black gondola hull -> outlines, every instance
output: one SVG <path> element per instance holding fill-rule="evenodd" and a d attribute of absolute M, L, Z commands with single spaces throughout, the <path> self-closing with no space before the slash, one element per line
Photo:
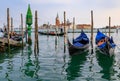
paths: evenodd
<path fill-rule="evenodd" d="M 68 41 L 68 47 L 69 53 L 70 55 L 74 55 L 81 54 L 88 50 L 89 46 L 89 43 L 84 45 L 85 46 L 79 47 L 75 46 L 71 44 L 69 40 Z"/>
<path fill-rule="evenodd" d="M 109 49 L 105 47 L 106 48 L 99 49 L 101 48 L 97 47 L 98 51 L 103 54 L 106 55 L 110 55 L 111 57 L 114 53 L 115 48 L 109 48 Z"/>

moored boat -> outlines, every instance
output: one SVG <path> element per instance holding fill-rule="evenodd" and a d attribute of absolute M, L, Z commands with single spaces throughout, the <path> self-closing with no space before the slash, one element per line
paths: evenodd
<path fill-rule="evenodd" d="M 116 46 L 116 44 L 114 42 L 112 36 L 111 38 L 107 36 L 98 30 L 95 41 L 97 46 L 97 48 L 101 53 L 106 55 L 110 55 L 110 56 L 114 54 L 114 50 Z"/>
<path fill-rule="evenodd" d="M 89 45 L 89 39 L 85 33 L 84 32 L 83 30 L 80 35 L 75 39 L 73 39 L 73 43 L 70 43 L 69 38 L 68 41 L 68 46 L 69 54 L 72 55 L 80 54 L 86 51 L 87 49 L 88 51 Z"/>
<path fill-rule="evenodd" d="M 11 39 L 15 41 L 22 41 L 22 38 L 24 38 L 26 34 L 26 32 L 23 33 L 23 37 L 22 34 L 19 34 L 15 32 L 11 32 L 9 33 L 10 39 Z M 3 37 L 6 38 L 8 37 L 8 34 L 6 33 L 5 32 Z"/>
<path fill-rule="evenodd" d="M 24 36 L 21 35 L 23 34 L 18 34 L 14 32 L 10 32 L 9 35 L 9 45 L 12 46 L 18 47 L 23 45 L 21 44 L 22 38 L 26 37 L 25 36 L 25 32 L 24 31 Z M 0 43 L 2 43 L 2 45 L 8 45 L 8 36 L 7 32 L 0 32 Z"/>

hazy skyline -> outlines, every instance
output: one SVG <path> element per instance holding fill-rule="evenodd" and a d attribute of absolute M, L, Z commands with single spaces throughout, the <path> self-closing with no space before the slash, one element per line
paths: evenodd
<path fill-rule="evenodd" d="M 94 27 L 102 27 L 108 25 L 108 20 L 110 15 L 111 19 L 111 25 L 120 25 L 120 0 L 11 0 L 13 1 L 7 0 L 1 0 L 0 7 L 0 28 L 5 22 L 5 25 L 7 20 L 6 15 L 7 8 L 10 8 L 10 16 L 13 17 L 14 21 L 14 25 L 15 27 L 19 27 L 20 23 L 20 14 L 23 13 L 24 20 L 27 11 L 28 5 L 29 3 L 31 6 L 31 7 L 33 14 L 33 19 L 34 17 L 34 13 L 36 9 L 38 12 L 38 19 L 39 25 L 42 25 L 43 23 L 47 23 L 49 22 L 51 24 L 55 24 L 55 18 L 58 12 L 60 20 L 61 21 L 63 21 L 63 12 L 66 11 L 66 18 L 72 21 L 72 18 L 75 17 L 76 19 L 76 24 L 90 24 L 90 14 L 91 10 L 93 10 L 94 16 Z M 25 23 L 25 20 L 24 21 Z M 33 25 L 34 27 L 34 24 Z"/>

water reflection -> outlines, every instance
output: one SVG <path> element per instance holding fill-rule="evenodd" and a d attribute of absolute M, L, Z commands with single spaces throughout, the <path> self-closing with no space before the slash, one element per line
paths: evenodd
<path fill-rule="evenodd" d="M 15 74 L 13 74 L 15 70 L 14 68 L 15 66 L 13 57 L 17 55 L 15 54 L 19 52 L 19 50 L 17 49 L 13 52 L 12 50 L 10 53 L 6 52 L 0 55 L 0 73 L 2 73 L 2 78 L 1 76 L 0 81 L 2 81 L 3 81 L 3 78 L 7 80 L 8 81 L 13 81 L 13 78 L 10 77 Z M 1 66 L 2 65 L 4 66 Z M 1 79 L 2 79 L 2 80 L 1 80 Z"/>
<path fill-rule="evenodd" d="M 31 46 L 28 46 L 28 54 L 27 61 L 24 65 L 24 68 L 22 69 L 25 75 L 30 76 L 28 77 L 33 77 L 38 78 L 37 72 L 39 71 L 40 67 L 39 65 L 39 61 L 37 57 L 35 57 L 35 60 L 32 60 L 31 55 L 32 55 L 32 51 Z"/>
<path fill-rule="evenodd" d="M 59 37 L 55 36 L 55 52 L 57 50 L 58 42 L 58 38 Z"/>
<path fill-rule="evenodd" d="M 24 70 L 25 74 L 28 76 L 29 76 L 33 77 L 34 73 L 34 70 L 33 70 L 29 68 L 35 65 L 32 63 L 31 57 L 32 51 L 30 46 L 28 46 L 28 59 L 27 57 L 28 60 L 25 64 L 24 66 L 26 67 Z"/>
<path fill-rule="evenodd" d="M 111 80 L 111 77 L 114 73 L 113 69 L 114 70 L 113 68 L 114 56 L 110 57 L 102 54 L 101 53 L 97 53 L 97 58 L 99 66 L 101 66 L 102 70 L 99 72 L 103 74 L 102 77 L 103 78 L 109 80 Z"/>
<path fill-rule="evenodd" d="M 14 67 L 13 62 L 14 61 L 10 60 L 8 62 L 7 69 L 8 71 L 4 74 L 6 74 L 5 78 L 9 81 L 14 81 L 10 78 L 10 74 L 11 74 L 13 70 L 13 65 Z"/>
<path fill-rule="evenodd" d="M 88 53 L 83 53 L 85 54 L 71 56 L 71 58 L 68 64 L 68 66 L 66 70 L 67 74 L 67 79 L 68 81 L 73 80 L 75 80 L 76 76 L 77 77 L 83 76 L 80 74 L 81 69 L 83 65 L 86 60 L 86 54 Z"/>
<path fill-rule="evenodd" d="M 5 58 L 6 58 L 5 54 L 3 53 L 4 54 L 0 54 L 0 64 L 3 63 Z"/>

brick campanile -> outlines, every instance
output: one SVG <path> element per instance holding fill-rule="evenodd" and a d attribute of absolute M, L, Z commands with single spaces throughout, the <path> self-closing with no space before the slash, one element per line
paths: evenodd
<path fill-rule="evenodd" d="M 60 26 L 60 22 L 58 14 L 57 13 L 55 25 L 58 26 Z"/>

